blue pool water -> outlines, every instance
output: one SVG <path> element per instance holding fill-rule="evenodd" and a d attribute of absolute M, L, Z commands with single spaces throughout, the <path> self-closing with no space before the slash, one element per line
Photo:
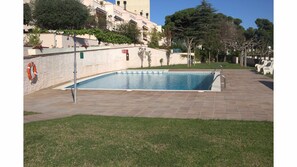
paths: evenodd
<path fill-rule="evenodd" d="M 84 81 L 78 83 L 76 88 L 83 89 L 117 89 L 115 90 L 123 89 L 125 90 L 130 89 L 135 90 L 139 89 L 150 90 L 209 90 L 211 84 L 214 78 L 214 74 L 205 72 L 201 73 L 193 72 L 162 72 L 153 71 L 149 72 L 117 72 L 105 75 L 103 75 Z M 66 87 L 69 88 L 73 88 L 73 85 Z"/>

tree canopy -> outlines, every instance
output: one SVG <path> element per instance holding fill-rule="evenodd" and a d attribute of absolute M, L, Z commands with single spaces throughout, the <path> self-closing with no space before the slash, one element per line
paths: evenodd
<path fill-rule="evenodd" d="M 36 25 L 41 28 L 48 29 L 56 30 L 59 29 L 79 29 L 83 27 L 84 26 L 89 14 L 89 12 L 86 6 L 82 4 L 79 0 L 36 0 L 35 3 L 35 9 L 33 13 L 34 18 L 36 21 Z"/>
<path fill-rule="evenodd" d="M 158 33 L 157 29 L 154 28 L 150 33 L 150 41 L 148 42 L 148 46 L 152 48 L 158 48 L 159 46 L 159 40 L 161 39 L 161 35 L 162 34 Z"/>
<path fill-rule="evenodd" d="M 32 13 L 30 5 L 28 3 L 24 3 L 23 5 L 24 13 L 23 20 L 24 18 L 23 23 L 24 25 L 28 25 L 30 22 L 31 20 L 32 22 Z"/>
<path fill-rule="evenodd" d="M 246 55 L 248 50 L 250 54 L 255 50 L 258 51 L 262 49 L 262 53 L 258 52 L 257 55 L 265 55 L 264 49 L 266 52 L 270 45 L 272 48 L 273 42 L 273 25 L 268 19 L 258 19 L 254 22 L 258 25 L 258 29 L 250 28 L 246 30 L 241 26 L 242 20 L 238 18 L 234 18 L 230 16 L 227 16 L 222 13 L 217 13 L 210 3 L 205 0 L 202 0 L 201 4 L 194 8 L 190 8 L 175 12 L 174 14 L 165 17 L 165 26 L 162 28 L 166 28 L 170 30 L 172 37 L 173 47 L 175 42 L 183 40 L 188 52 L 188 59 L 192 48 L 201 48 L 194 52 L 198 53 L 200 58 L 208 59 L 208 61 L 213 60 L 219 61 L 219 54 L 224 56 L 224 61 L 226 61 L 226 56 L 230 54 L 239 55 L 242 60 L 243 55 Z"/>
<path fill-rule="evenodd" d="M 124 23 L 119 25 L 118 28 L 118 32 L 121 34 L 126 36 L 131 39 L 132 43 L 139 43 L 139 38 L 141 33 L 136 24 L 131 22 L 127 22 L 129 23 Z"/>
<path fill-rule="evenodd" d="M 266 19 L 262 19 L 258 18 L 255 22 L 258 28 L 255 33 L 255 34 L 257 37 L 257 39 L 263 41 L 268 46 L 274 47 L 273 46 L 273 23 Z"/>
<path fill-rule="evenodd" d="M 183 39 L 186 44 L 188 52 L 188 66 L 190 66 L 192 59 L 190 55 L 192 48 L 196 45 L 201 44 L 210 49 L 210 46 L 215 46 L 210 44 L 212 40 L 216 39 L 217 34 L 217 30 L 215 22 L 215 9 L 212 8 L 211 4 L 204 0 L 203 0 L 200 5 L 195 8 L 190 8 L 183 10 L 177 12 L 172 15 L 166 17 L 165 26 L 169 27 L 173 35 L 173 39 Z"/>

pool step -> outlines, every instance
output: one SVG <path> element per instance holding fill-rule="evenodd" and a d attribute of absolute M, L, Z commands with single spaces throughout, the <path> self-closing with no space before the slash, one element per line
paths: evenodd
<path fill-rule="evenodd" d="M 154 71 L 150 70 L 150 71 L 143 70 L 141 71 L 120 71 L 116 73 L 121 74 L 162 74 L 165 72 L 163 71 Z"/>

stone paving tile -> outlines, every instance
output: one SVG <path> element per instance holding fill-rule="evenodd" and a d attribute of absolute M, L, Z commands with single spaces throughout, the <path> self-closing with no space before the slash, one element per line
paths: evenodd
<path fill-rule="evenodd" d="M 49 88 L 24 96 L 24 110 L 29 111 L 38 112 L 42 114 L 27 116 L 24 117 L 24 122 L 27 122 L 50 119 L 59 118 L 77 114 L 90 114 L 95 115 L 118 116 L 151 117 L 176 118 L 209 119 L 225 119 L 244 120 L 267 121 L 273 121 L 273 90 L 260 82 L 264 81 L 273 82 L 273 80 L 267 77 L 248 70 L 224 70 L 224 74 L 227 79 L 227 88 L 221 92 L 160 92 L 138 91 L 86 91 L 78 90 L 77 99 L 77 104 L 73 104 L 70 90 L 65 91 Z"/>

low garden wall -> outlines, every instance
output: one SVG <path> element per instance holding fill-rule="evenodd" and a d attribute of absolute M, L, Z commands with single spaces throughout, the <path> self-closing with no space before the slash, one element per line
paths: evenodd
<path fill-rule="evenodd" d="M 24 95 L 29 94 L 39 90 L 73 80 L 74 62 L 74 52 L 70 48 L 52 49 L 47 49 L 45 48 L 41 51 L 37 49 L 31 50 L 27 50 L 30 54 L 24 58 Z M 139 46 L 133 46 L 111 47 L 107 46 L 105 47 L 101 47 L 77 48 L 76 56 L 77 64 L 77 78 L 81 78 L 94 75 L 101 73 L 132 68 L 140 68 L 141 64 L 141 58 L 138 56 Z M 151 51 L 151 66 L 160 66 L 160 59 L 163 59 L 163 65 L 166 65 L 167 60 L 166 57 L 166 51 L 148 48 L 147 51 Z M 36 83 L 32 84 L 29 80 L 27 74 L 27 66 L 31 61 L 36 65 L 38 74 Z M 170 64 L 186 64 L 186 59 L 181 57 L 180 54 L 175 53 L 170 56 Z M 143 63 L 143 67 L 148 67 L 148 57 L 144 55 Z M 126 60 L 126 55 L 122 50 L 128 50 L 129 54 L 129 61 Z M 82 53 L 84 57 L 80 57 Z"/>
<path fill-rule="evenodd" d="M 72 36 L 61 35 L 52 33 L 41 33 L 43 34 L 39 34 L 40 41 L 42 41 L 42 46 L 50 48 L 73 48 L 74 44 L 74 40 Z M 76 40 L 77 43 L 75 44 L 78 46 L 86 45 L 91 46 L 98 46 L 98 40 L 92 35 L 77 35 Z M 23 41 L 25 44 L 28 40 L 28 36 L 30 35 L 29 33 L 23 35 Z"/>

